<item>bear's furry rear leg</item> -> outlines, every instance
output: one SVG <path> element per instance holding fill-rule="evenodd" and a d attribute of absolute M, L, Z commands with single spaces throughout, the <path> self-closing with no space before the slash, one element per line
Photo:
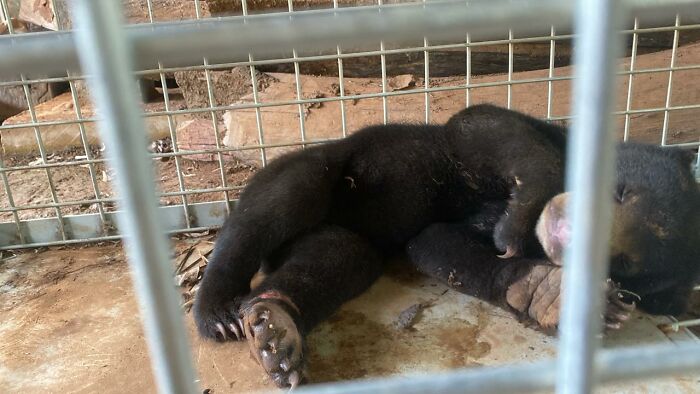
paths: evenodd
<path fill-rule="evenodd" d="M 238 314 L 241 302 L 250 292 L 250 281 L 261 266 L 261 262 L 267 259 L 283 245 L 298 235 L 317 226 L 324 220 L 330 205 L 330 196 L 338 174 L 337 170 L 319 150 L 308 149 L 304 155 L 292 154 L 275 161 L 253 177 L 241 196 L 234 213 L 227 219 L 219 233 L 212 257 L 204 273 L 200 289 L 197 293 L 193 310 L 196 324 L 201 335 L 219 340 L 240 339 L 242 335 Z"/>
<path fill-rule="evenodd" d="M 383 272 L 382 259 L 365 239 L 341 227 L 326 226 L 293 241 L 276 255 L 274 265 L 280 267 L 266 277 L 242 303 L 240 313 L 252 355 L 279 387 L 295 386 L 303 380 L 305 367 L 304 342 L 305 335 L 320 322 L 330 316 L 345 302 L 364 292 Z"/>
<path fill-rule="evenodd" d="M 552 264 L 545 259 L 535 259 L 513 258 L 506 260 L 498 258 L 496 248 L 478 237 L 468 223 L 464 224 L 452 224 L 438 223 L 428 227 L 408 244 L 407 251 L 410 260 L 419 271 L 445 282 L 456 290 L 513 310 L 520 315 L 536 322 L 543 328 L 548 329 L 558 326 L 560 311 L 560 298 L 562 282 L 562 268 Z M 605 319 L 606 329 L 618 329 L 627 320 L 635 305 L 625 302 L 622 291 L 611 281 L 607 281 L 605 285 L 607 290 Z"/>

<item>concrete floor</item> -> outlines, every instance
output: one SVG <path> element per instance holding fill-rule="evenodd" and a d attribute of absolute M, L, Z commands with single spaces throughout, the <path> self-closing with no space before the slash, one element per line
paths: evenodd
<path fill-rule="evenodd" d="M 0 392 L 45 393 L 93 393 L 155 392 L 150 366 L 124 255 L 118 245 L 107 244 L 76 249 L 30 251 L 4 259 L 0 264 Z M 315 330 L 309 338 L 309 369 L 311 383 L 382 376 L 443 371 L 456 368 L 532 361 L 556 355 L 556 340 L 519 323 L 507 312 L 445 288 L 429 279 L 393 271 L 385 276 L 363 296 L 345 305 L 335 316 Z M 275 389 L 270 381 L 250 356 L 246 343 L 218 344 L 195 337 L 191 315 L 187 314 L 185 319 L 201 388 L 216 393 L 235 393 Z M 621 346 L 674 340 L 679 346 L 696 339 L 685 331 L 668 338 L 655 327 L 659 320 L 637 314 L 628 327 L 606 339 L 606 346 Z M 699 376 L 687 376 L 607 386 L 597 391 L 636 393 L 685 393 L 700 392 Z M 435 299 L 434 305 L 426 309 L 411 331 L 397 329 L 392 325 L 399 313 L 414 304 Z"/>

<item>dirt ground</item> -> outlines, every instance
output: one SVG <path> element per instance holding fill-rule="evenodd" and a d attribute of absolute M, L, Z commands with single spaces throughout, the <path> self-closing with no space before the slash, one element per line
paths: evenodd
<path fill-rule="evenodd" d="M 4 317 L 0 326 L 0 392 L 93 392 L 97 390 L 111 392 L 153 392 L 153 380 L 124 254 L 118 243 L 107 243 L 78 249 L 61 248 L 23 253 L 15 257 L 6 258 L 0 265 L 1 298 L 0 305 Z M 423 333 L 394 332 L 357 311 L 344 310 L 314 333 L 312 343 L 319 350 L 309 355 L 313 381 L 320 382 L 399 372 L 387 361 L 423 351 L 426 340 L 445 350 L 443 358 L 434 362 L 443 368 L 477 364 L 477 359 L 490 352 L 490 345 L 477 339 L 487 316 L 480 317 L 475 324 L 466 323 L 459 331 L 449 331 L 443 324 Z M 191 313 L 185 319 L 201 386 L 216 392 L 241 392 L 275 387 L 250 357 L 246 343 L 218 344 L 196 338 Z M 382 292 L 394 293 L 391 297 L 407 296 L 399 287 L 416 283 L 413 278 L 398 276 Z M 390 347 L 398 335 L 413 338 L 414 345 Z M 191 240 L 183 240 L 176 243 L 176 250 L 185 249 Z M 349 329 L 353 334 L 338 337 L 337 331 Z M 373 361 L 362 366 L 357 363 L 369 359 Z"/>
<path fill-rule="evenodd" d="M 155 391 L 149 360 L 127 265 L 120 243 L 106 243 L 79 248 L 55 248 L 21 252 L 16 255 L 5 252 L 0 261 L 0 383 L 0 392 L 9 393 L 151 393 Z M 313 331 L 308 340 L 309 379 L 311 383 L 446 370 L 463 367 L 533 361 L 555 355 L 556 340 L 517 322 L 510 313 L 455 292 L 426 278 L 400 270 L 395 267 L 361 297 L 348 303 L 328 321 Z M 214 393 L 237 393 L 274 389 L 273 385 L 249 354 L 247 344 L 242 342 L 220 344 L 198 338 L 190 312 L 184 318 L 200 387 Z M 657 323 L 642 315 L 633 318 L 625 329 L 606 339 L 606 347 L 669 341 L 656 327 Z M 619 384 L 601 392 L 634 392 L 692 393 L 699 389 L 700 380 L 692 376 Z M 422 312 L 412 330 L 396 329 L 393 323 L 402 311 L 413 305 L 432 300 L 433 305 Z M 178 254 L 198 241 L 190 238 L 174 241 L 174 255 Z"/>

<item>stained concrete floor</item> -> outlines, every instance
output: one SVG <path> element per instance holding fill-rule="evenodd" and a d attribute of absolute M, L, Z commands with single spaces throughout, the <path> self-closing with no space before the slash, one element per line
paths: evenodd
<path fill-rule="evenodd" d="M 4 257 L 0 266 L 0 393 L 94 393 L 155 392 L 149 361 L 126 262 L 119 245 L 107 244 L 76 249 L 33 251 Z M 410 274 L 392 272 L 385 276 L 365 294 L 347 304 L 334 316 L 315 330 L 309 338 L 309 369 L 311 383 L 434 371 L 536 360 L 556 355 L 556 339 L 518 323 L 508 312 L 452 291 L 426 278 Z M 195 334 L 191 314 L 186 314 L 185 321 L 201 388 L 216 393 L 236 393 L 275 389 L 270 381 L 250 356 L 246 343 L 216 343 L 200 340 Z M 606 339 L 606 346 L 622 346 L 674 340 L 679 346 L 696 339 L 684 331 L 669 338 L 655 327 L 659 320 L 637 314 L 628 327 Z M 700 392 L 699 376 L 686 376 L 606 386 L 599 392 L 648 393 L 685 393 Z M 431 300 L 435 303 L 424 311 L 412 330 L 398 330 L 393 324 L 399 313 L 414 304 Z"/>

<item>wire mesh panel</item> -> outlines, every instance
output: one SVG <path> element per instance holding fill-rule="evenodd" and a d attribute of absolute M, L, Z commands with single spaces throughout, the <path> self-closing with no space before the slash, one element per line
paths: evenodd
<path fill-rule="evenodd" d="M 259 2 L 184 2 L 172 8 L 157 0 L 128 2 L 126 17 L 134 26 L 127 31 L 137 54 L 150 54 L 137 59 L 136 73 L 151 157 L 157 173 L 159 212 L 169 232 L 197 232 L 219 227 L 251 175 L 284 153 L 346 137 L 365 125 L 394 122 L 442 123 L 462 107 L 489 102 L 565 124 L 572 118 L 572 32 L 570 26 L 570 6 L 544 1 L 550 12 L 528 16 L 526 4 L 504 16 L 485 18 L 482 26 L 477 23 L 486 4 L 460 5 L 470 12 L 456 15 L 468 21 L 460 31 L 461 19 L 445 19 L 457 33 L 429 35 L 428 23 L 416 18 L 400 34 L 366 25 L 366 30 L 340 25 L 334 26 L 341 36 L 349 31 L 359 39 L 339 42 L 318 37 L 319 47 L 308 48 L 289 27 L 289 46 L 268 47 L 253 39 L 269 40 L 254 31 L 272 17 L 286 18 L 291 26 L 308 17 L 326 18 L 370 12 L 391 28 L 398 26 L 395 15 L 406 10 L 430 10 L 430 1 L 399 2 L 335 0 L 308 2 L 273 2 L 276 8 L 261 8 Z M 0 59 L 0 69 L 21 73 L 0 81 L 2 150 L 0 160 L 0 250 L 116 239 L 121 237 L 116 220 L 116 202 L 120 197 L 111 186 L 115 173 L 103 156 L 105 146 L 94 125 L 101 115 L 88 100 L 92 85 L 85 75 L 75 71 L 75 53 L 65 33 L 49 33 L 54 45 L 42 44 L 25 33 L 37 30 L 69 30 L 73 25 L 62 1 L 51 2 L 55 21 L 44 26 L 17 19 L 7 0 L 0 0 L 6 35 L 15 48 L 43 48 L 61 53 L 61 68 L 13 67 L 13 58 Z M 615 70 L 618 99 L 613 103 L 616 139 L 700 150 L 700 138 L 696 124 L 700 108 L 700 16 L 678 11 L 692 8 L 692 2 L 680 2 L 682 7 L 660 14 L 639 11 L 621 33 L 626 45 Z M 249 35 L 236 35 L 236 51 L 221 53 L 224 46 L 212 32 L 225 33 L 227 28 L 254 32 Z M 549 387 L 555 382 L 553 374 L 545 377 L 521 389 Z M 689 354 L 676 367 L 690 368 L 696 360 Z M 616 358 L 611 352 L 597 358 L 602 365 Z M 477 377 L 473 376 L 474 390 L 484 390 Z M 614 371 L 603 377 L 610 380 L 623 375 Z M 192 42 L 185 40 L 180 32 L 191 32 Z M 17 50 L 17 60 L 31 55 Z M 319 22 L 316 34 L 329 27 Z M 179 51 L 178 38 L 189 51 Z M 494 9 L 505 5 L 495 1 Z"/>
<path fill-rule="evenodd" d="M 441 122 L 466 103 L 492 102 L 560 122 L 570 120 L 571 34 L 543 24 L 539 34 L 519 34 L 518 30 L 506 28 L 477 40 L 467 35 L 462 40 L 420 41 L 397 43 L 378 40 L 375 48 L 368 44 L 322 52 L 289 48 L 287 55 L 280 57 L 229 63 L 214 63 L 203 57 L 199 66 L 172 67 L 162 61 L 137 73 L 145 103 L 143 108 L 159 178 L 155 180 L 170 231 L 202 231 L 220 224 L 238 195 L 249 176 L 279 154 L 311 144 L 342 138 L 365 125 L 392 121 Z M 119 234 L 112 221 L 116 198 L 109 182 L 114 175 L 103 160 L 101 143 L 95 131 L 96 114 L 87 98 L 89 92 L 81 74 L 74 73 L 0 81 L 0 89 L 24 101 L 0 126 L 3 142 L 0 249 L 111 239 Z M 676 80 L 693 81 L 700 71 L 700 60 L 693 49 L 700 36 L 700 20 L 679 16 L 660 20 L 636 19 L 623 33 L 628 44 L 618 72 L 618 89 L 626 92 L 616 104 L 618 138 L 695 149 L 700 145 L 693 122 L 700 110 L 695 83 L 680 83 Z M 130 22 L 154 24 L 189 19 L 204 21 L 212 17 L 284 12 L 292 18 L 296 11 L 308 11 L 308 4 L 280 3 L 276 9 L 251 9 L 246 1 L 217 9 L 206 1 L 184 2 L 173 9 L 155 0 L 143 1 L 141 6 L 126 9 Z M 313 8 L 347 10 L 365 2 L 315 2 Z M 57 27 L 70 28 L 72 24 L 65 13 L 57 12 Z M 29 30 L 23 25 L 18 29 L 9 24 L 6 33 L 15 36 Z M 40 96 L 32 92 L 50 86 L 53 94 Z M 645 92 L 666 90 L 665 100 Z M 417 107 L 423 107 L 424 115 L 418 117 Z M 66 5 L 56 1 L 57 11 Z"/>

